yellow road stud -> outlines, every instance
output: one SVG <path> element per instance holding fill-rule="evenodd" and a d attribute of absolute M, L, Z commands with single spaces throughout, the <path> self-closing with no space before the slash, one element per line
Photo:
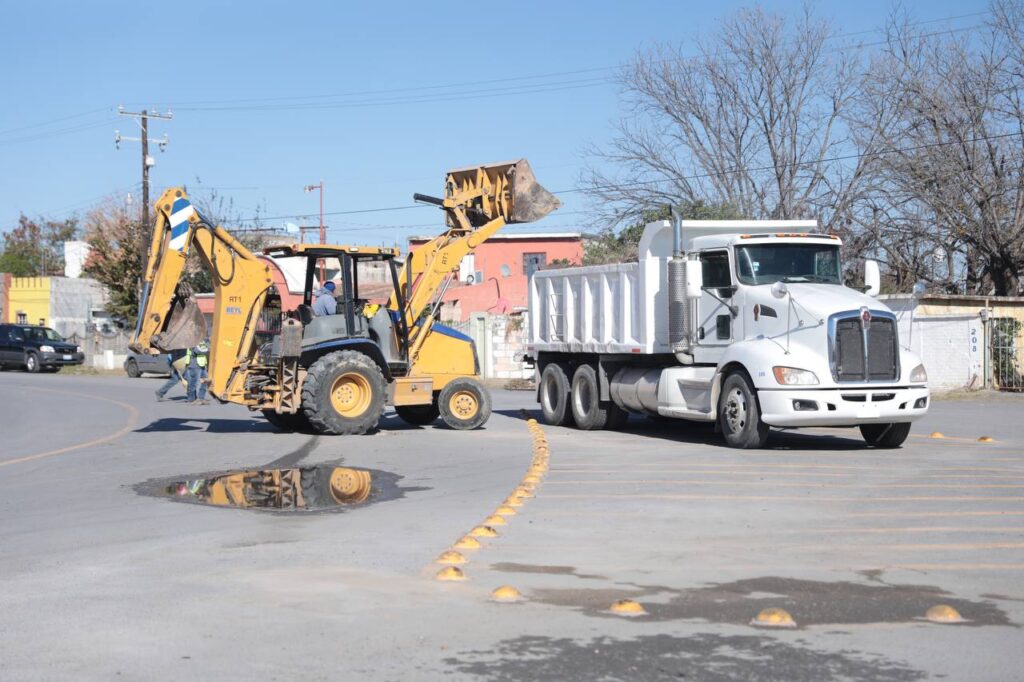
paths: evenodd
<path fill-rule="evenodd" d="M 795 628 L 796 624 L 791 615 L 785 609 L 774 607 L 762 609 L 750 623 L 751 625 L 761 627 L 790 628 Z"/>
<path fill-rule="evenodd" d="M 647 613 L 643 606 L 634 600 L 627 599 L 623 599 L 615 602 L 611 605 L 609 610 L 613 613 L 620 615 L 634 616 L 643 615 Z"/>
<path fill-rule="evenodd" d="M 521 600 L 521 593 L 514 587 L 506 585 L 494 589 L 491 594 L 491 599 L 494 601 L 507 603 Z"/>
<path fill-rule="evenodd" d="M 508 516 L 513 516 L 517 514 L 517 511 L 509 505 L 503 505 L 498 507 L 495 511 L 495 515 Z"/>
<path fill-rule="evenodd" d="M 944 434 L 938 431 L 935 431 L 930 434 L 929 438 L 936 439 L 943 439 L 945 438 Z"/>
<path fill-rule="evenodd" d="M 529 488 L 525 486 L 520 486 L 516 488 L 514 493 L 516 497 L 523 498 L 529 498 L 534 496 L 532 487 Z"/>
<path fill-rule="evenodd" d="M 523 478 L 523 482 L 528 484 L 532 483 L 534 484 L 539 483 L 541 479 L 539 475 L 533 474 L 529 474 Z"/>
<path fill-rule="evenodd" d="M 435 576 L 436 580 L 443 581 L 461 581 L 466 580 L 466 576 L 462 570 L 455 566 L 447 566 L 439 571 Z"/>
<path fill-rule="evenodd" d="M 492 527 L 486 525 L 482 525 L 474 528 L 470 531 L 470 535 L 474 537 L 494 537 L 498 536 L 498 532 Z"/>
<path fill-rule="evenodd" d="M 506 520 L 500 515 L 490 515 L 484 521 L 485 526 L 499 526 L 507 524 Z"/>
<path fill-rule="evenodd" d="M 435 561 L 436 563 L 450 565 L 458 565 L 466 563 L 466 557 L 457 551 L 450 550 L 442 553 Z"/>
<path fill-rule="evenodd" d="M 930 622 L 942 624 L 950 624 L 963 623 L 967 622 L 956 609 L 948 605 L 943 604 L 939 604 L 928 609 L 926 613 L 926 619 Z"/>
<path fill-rule="evenodd" d="M 523 506 L 523 499 L 517 496 L 511 496 L 505 500 L 503 504 L 514 508 Z"/>
<path fill-rule="evenodd" d="M 977 439 L 977 442 L 982 443 L 990 443 L 994 442 L 994 439 L 988 436 L 982 436 Z"/>
<path fill-rule="evenodd" d="M 467 550 L 481 549 L 481 543 L 474 537 L 467 535 L 460 539 L 453 545 L 456 549 Z"/>

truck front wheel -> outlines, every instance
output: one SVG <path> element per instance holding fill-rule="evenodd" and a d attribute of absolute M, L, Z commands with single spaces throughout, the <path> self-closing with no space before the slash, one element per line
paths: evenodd
<path fill-rule="evenodd" d="M 541 375 L 540 382 L 540 399 L 543 419 L 548 425 L 566 426 L 571 424 L 573 417 L 569 404 L 570 396 L 570 384 L 566 369 L 562 364 L 552 362 L 546 365 Z"/>
<path fill-rule="evenodd" d="M 720 428 L 729 447 L 744 449 L 757 449 L 765 446 L 770 428 L 760 419 L 760 411 L 755 392 L 744 372 L 734 372 L 726 377 L 723 383 L 718 406 L 718 417 Z"/>
<path fill-rule="evenodd" d="M 859 426 L 862 435 L 867 444 L 878 448 L 899 448 L 909 435 L 911 426 L 910 422 L 900 423 L 866 424 Z"/>

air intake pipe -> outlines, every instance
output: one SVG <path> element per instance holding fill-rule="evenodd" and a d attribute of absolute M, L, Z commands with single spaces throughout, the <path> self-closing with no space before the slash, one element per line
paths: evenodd
<path fill-rule="evenodd" d="M 675 205 L 671 205 L 670 210 L 673 232 L 673 253 L 668 265 L 669 340 L 673 351 L 681 361 L 685 361 L 691 350 L 691 306 L 686 294 L 686 273 L 687 261 L 682 249 L 682 235 L 681 218 Z"/>

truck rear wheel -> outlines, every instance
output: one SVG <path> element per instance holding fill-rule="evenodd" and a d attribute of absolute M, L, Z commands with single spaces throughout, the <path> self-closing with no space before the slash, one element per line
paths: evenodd
<path fill-rule="evenodd" d="M 385 401 L 385 382 L 380 369 L 370 357 L 356 351 L 341 351 L 328 354 L 320 358 L 309 368 L 302 389 L 302 407 L 314 429 L 321 433 L 337 435 L 363 434 L 376 427 L 383 412 Z"/>
<path fill-rule="evenodd" d="M 398 416 L 408 424 L 420 426 L 431 424 L 437 419 L 440 413 L 436 397 L 433 403 L 425 405 L 416 405 L 396 406 L 395 409 Z"/>
<path fill-rule="evenodd" d="M 720 428 L 729 447 L 744 449 L 755 449 L 765 447 L 770 427 L 760 419 L 760 411 L 755 392 L 745 372 L 733 372 L 726 377 L 723 383 L 718 406 L 718 417 Z"/>
<path fill-rule="evenodd" d="M 877 448 L 895 448 L 900 447 L 909 435 L 911 426 L 909 422 L 901 423 L 865 424 L 860 426 L 860 430 L 866 443 Z"/>
<path fill-rule="evenodd" d="M 539 392 L 543 419 L 548 425 L 566 426 L 571 424 L 573 417 L 569 404 L 570 400 L 570 384 L 566 369 L 562 364 L 553 362 L 546 365 L 541 375 Z"/>
<path fill-rule="evenodd" d="M 614 429 L 624 421 L 622 417 L 627 415 L 618 406 L 611 402 L 601 403 L 600 398 L 599 387 L 596 370 L 590 364 L 583 364 L 578 367 L 573 377 L 570 393 L 570 404 L 572 416 L 578 428 L 585 430 Z"/>
<path fill-rule="evenodd" d="M 459 430 L 475 429 L 483 425 L 488 419 L 491 413 L 491 403 L 489 394 L 479 381 L 469 378 L 461 378 L 452 381 L 445 386 L 440 393 L 437 400 L 437 405 L 442 419 L 449 427 Z"/>

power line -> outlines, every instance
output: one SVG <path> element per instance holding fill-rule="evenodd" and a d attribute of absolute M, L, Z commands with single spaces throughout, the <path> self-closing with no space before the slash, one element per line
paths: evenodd
<path fill-rule="evenodd" d="M 525 81 L 543 81 L 547 79 L 587 74 L 611 72 L 621 68 L 622 64 L 606 66 L 463 82 L 396 88 L 294 96 L 261 97 L 214 100 L 199 100 L 176 102 L 176 108 L 195 111 L 264 110 L 289 110 L 357 107 L 464 100 L 498 96 L 558 91 L 598 86 L 610 82 L 609 77 L 596 77 L 550 82 L 521 83 Z M 912 27 L 989 15 L 987 10 L 913 22 L 906 25 Z M 863 35 L 880 33 L 881 28 L 832 35 L 828 40 L 840 40 Z M 923 38 L 977 29 L 981 24 L 924 34 Z M 516 82 L 521 84 L 479 90 L 476 86 Z M 325 101 L 378 95 L 395 95 L 352 101 Z M 840 47 L 844 49 L 886 44 L 882 42 Z M 439 90 L 459 90 L 463 91 L 432 94 L 412 94 Z M 710 53 L 721 55 L 726 52 L 720 51 Z M 674 59 L 660 60 L 668 63 Z"/>
<path fill-rule="evenodd" d="M 50 131 L 43 131 L 31 134 L 26 136 L 4 140 L 0 140 L 0 146 L 11 145 L 19 143 L 52 138 L 67 134 L 89 130 L 109 125 L 118 119 L 114 118 L 104 118 L 106 119 L 76 125 L 71 127 Z"/>
<path fill-rule="evenodd" d="M 83 117 L 108 110 L 110 107 L 103 107 L 91 110 L 59 118 L 44 122 L 0 130 L 0 136 L 6 135 L 10 133 L 42 127 Z"/>

